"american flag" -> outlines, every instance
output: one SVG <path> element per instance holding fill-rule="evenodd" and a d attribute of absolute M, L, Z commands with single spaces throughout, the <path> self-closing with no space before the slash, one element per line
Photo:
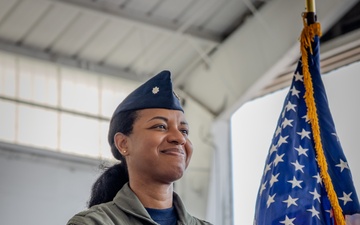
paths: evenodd
<path fill-rule="evenodd" d="M 323 180 L 320 175 L 314 144 L 313 133 L 307 112 L 307 106 L 304 99 L 305 89 L 301 58 L 296 68 L 289 91 L 285 99 L 283 109 L 279 118 L 266 161 L 256 203 L 254 225 L 268 225 L 272 224 L 299 225 L 335 224 L 332 209 Z M 313 54 L 308 53 L 308 62 L 314 90 L 313 96 L 315 100 L 323 149 L 328 166 L 328 171 L 341 208 L 344 214 L 360 213 L 359 201 L 353 183 L 350 169 L 338 138 L 328 104 L 324 86 L 320 75 L 319 52 L 319 39 L 316 35 L 312 46 Z"/>

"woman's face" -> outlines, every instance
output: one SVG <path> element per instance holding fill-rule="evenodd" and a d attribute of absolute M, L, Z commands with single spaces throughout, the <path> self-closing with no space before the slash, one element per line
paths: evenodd
<path fill-rule="evenodd" d="M 156 109 L 146 109 L 138 111 L 138 117 L 135 121 L 133 127 L 133 132 L 128 136 L 123 136 L 125 141 L 126 151 L 125 155 L 128 167 L 130 178 L 135 177 L 148 181 L 149 180 L 168 183 L 175 181 L 181 177 L 189 163 L 192 153 L 192 147 L 191 143 L 188 139 L 189 127 L 185 119 L 184 113 L 178 110 Z"/>

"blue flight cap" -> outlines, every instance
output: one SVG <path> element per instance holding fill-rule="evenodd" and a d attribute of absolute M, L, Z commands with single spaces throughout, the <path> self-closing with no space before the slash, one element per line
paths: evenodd
<path fill-rule="evenodd" d="M 125 98 L 118 106 L 115 111 L 113 115 L 114 116 L 120 112 L 132 110 L 137 110 L 151 108 L 161 108 L 184 111 L 181 106 L 179 98 L 173 90 L 171 78 L 171 72 L 165 70 L 151 78 L 136 89 Z"/>

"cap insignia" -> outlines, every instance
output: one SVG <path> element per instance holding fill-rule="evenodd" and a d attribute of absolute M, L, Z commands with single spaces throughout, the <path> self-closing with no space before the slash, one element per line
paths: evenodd
<path fill-rule="evenodd" d="M 152 92 L 153 94 L 157 94 L 159 91 L 159 87 L 155 86 L 154 88 L 153 86 Z"/>

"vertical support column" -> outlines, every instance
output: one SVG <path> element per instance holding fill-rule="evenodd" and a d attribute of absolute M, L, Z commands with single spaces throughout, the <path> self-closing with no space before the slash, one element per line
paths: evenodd
<path fill-rule="evenodd" d="M 230 136 L 231 132 L 230 125 L 230 120 L 226 119 L 215 121 L 212 127 L 213 139 L 214 143 L 214 150 L 212 168 L 210 179 L 209 195 L 207 215 L 206 219 L 214 224 L 231 225 L 233 224 L 232 191 L 231 152 L 231 141 Z"/>

